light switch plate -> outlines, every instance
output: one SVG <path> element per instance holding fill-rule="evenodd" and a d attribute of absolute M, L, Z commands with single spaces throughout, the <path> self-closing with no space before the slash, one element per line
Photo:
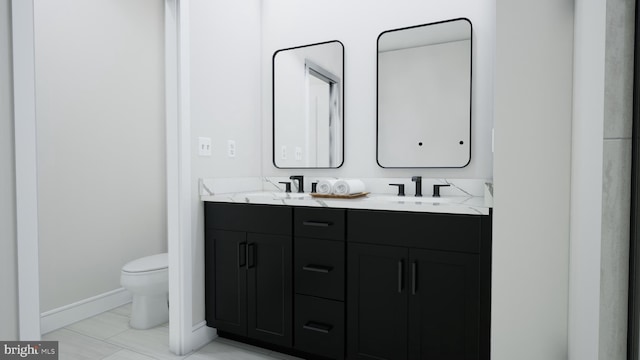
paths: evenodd
<path fill-rule="evenodd" d="M 198 140 L 198 152 L 199 156 L 211 156 L 212 154 L 211 138 L 205 137 L 199 137 Z"/>

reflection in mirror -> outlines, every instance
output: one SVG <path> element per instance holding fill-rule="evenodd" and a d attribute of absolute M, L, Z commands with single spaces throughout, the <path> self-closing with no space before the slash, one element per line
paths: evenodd
<path fill-rule="evenodd" d="M 344 54 L 343 45 L 338 40 L 279 50 L 273 54 L 273 164 L 279 168 L 337 168 L 343 164 L 343 147 L 344 69 L 343 64 Z"/>
<path fill-rule="evenodd" d="M 471 73 L 472 27 L 469 19 L 455 19 L 446 21 L 383 32 L 378 38 L 378 70 L 377 159 L 380 167 L 424 167 L 457 168 L 465 167 L 471 160 Z"/>

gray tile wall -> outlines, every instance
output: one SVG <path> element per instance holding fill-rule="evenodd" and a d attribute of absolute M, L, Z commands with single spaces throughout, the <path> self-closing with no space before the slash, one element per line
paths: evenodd
<path fill-rule="evenodd" d="M 601 270 L 600 309 L 600 335 L 599 360 L 626 360 L 627 326 L 627 309 L 629 257 L 630 195 L 631 155 L 631 139 L 605 139 L 603 149 L 603 181 Z"/>
<path fill-rule="evenodd" d="M 602 227 L 600 310 L 600 333 L 599 360 L 626 360 L 627 326 L 628 266 L 629 250 L 631 153 L 633 84 L 633 53 L 635 0 L 607 0 L 607 23 L 605 65 L 605 100 L 603 156 Z"/>

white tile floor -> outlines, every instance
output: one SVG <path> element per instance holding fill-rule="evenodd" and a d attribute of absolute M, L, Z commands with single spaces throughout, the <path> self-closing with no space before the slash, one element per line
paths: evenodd
<path fill-rule="evenodd" d="M 111 360 L 174 360 L 178 359 L 199 360 L 294 360 L 298 358 L 226 339 L 218 338 L 196 351 L 185 356 L 178 356 L 170 352 L 168 347 L 169 339 L 169 332 L 168 323 L 148 330 L 137 330 L 130 328 L 128 322 L 131 305 L 129 304 L 98 315 L 44 335 L 43 340 L 59 341 L 59 360 L 94 360 L 98 359 Z"/>

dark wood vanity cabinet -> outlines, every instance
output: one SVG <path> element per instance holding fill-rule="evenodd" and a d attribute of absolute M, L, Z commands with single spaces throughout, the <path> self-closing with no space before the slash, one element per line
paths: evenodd
<path fill-rule="evenodd" d="M 292 264 L 291 207 L 213 203 L 205 203 L 205 283 L 206 319 L 209 326 L 215 327 L 220 331 L 272 344 L 288 347 L 292 347 L 292 318 L 293 314 L 292 293 Z"/>
<path fill-rule="evenodd" d="M 409 248 L 363 244 L 349 244 L 349 298 L 349 358 L 361 359 L 479 359 L 478 348 L 479 303 L 478 292 L 478 255 L 441 252 Z"/>
<path fill-rule="evenodd" d="M 491 250 L 491 216 L 458 215 L 388 211 L 214 203 L 205 203 L 205 250 L 206 316 L 208 324 L 224 334 L 306 358 L 335 359 L 411 359 L 489 360 Z"/>
<path fill-rule="evenodd" d="M 347 347 L 349 358 L 364 359 L 407 359 L 408 306 L 405 284 L 407 249 L 398 247 L 349 243 L 348 248 L 348 296 L 347 300 L 348 318 L 348 343 Z"/>
<path fill-rule="evenodd" d="M 243 336 L 247 336 L 247 279 L 246 256 L 241 261 L 238 257 L 246 255 L 246 233 L 237 231 L 227 231 L 209 228 L 205 229 L 205 255 L 206 261 L 205 265 L 206 297 L 206 318 L 208 325 L 235 334 Z"/>
<path fill-rule="evenodd" d="M 343 359 L 345 352 L 345 220 L 346 209 L 306 208 L 294 208 L 294 285 L 295 299 L 294 334 L 294 349 L 332 359 Z"/>
<path fill-rule="evenodd" d="M 436 359 L 469 360 L 489 359 L 490 265 L 490 218 L 485 216 L 445 215 L 359 210 L 349 211 L 348 224 L 347 293 L 348 359 Z"/>

